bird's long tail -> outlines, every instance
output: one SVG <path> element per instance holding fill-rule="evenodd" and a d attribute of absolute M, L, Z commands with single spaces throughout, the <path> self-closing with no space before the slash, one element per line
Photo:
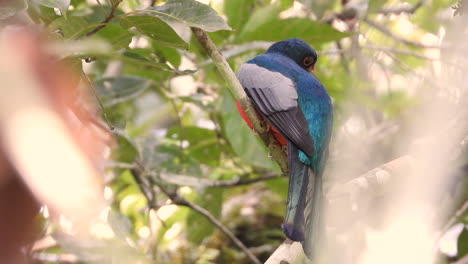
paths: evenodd
<path fill-rule="evenodd" d="M 287 206 L 285 218 L 283 224 L 283 230 L 288 238 L 295 241 L 300 241 L 307 256 L 312 259 L 314 245 L 318 235 L 319 216 L 322 188 L 322 184 L 321 175 L 314 173 L 311 167 L 301 162 L 298 158 L 298 148 L 292 143 L 288 143 L 289 184 Z"/>

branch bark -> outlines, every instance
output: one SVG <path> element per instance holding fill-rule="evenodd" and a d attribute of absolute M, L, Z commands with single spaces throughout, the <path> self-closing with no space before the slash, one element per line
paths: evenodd
<path fill-rule="evenodd" d="M 272 159 L 276 161 L 284 174 L 287 174 L 287 158 L 285 153 L 282 148 L 277 142 L 267 128 L 266 124 L 259 119 L 255 110 L 246 95 L 242 86 L 226 60 L 218 50 L 207 34 L 203 30 L 196 28 L 191 28 L 191 29 L 198 41 L 205 50 L 227 83 L 229 89 L 235 100 L 237 100 L 251 122 L 255 131 L 260 137 L 268 148 Z"/>

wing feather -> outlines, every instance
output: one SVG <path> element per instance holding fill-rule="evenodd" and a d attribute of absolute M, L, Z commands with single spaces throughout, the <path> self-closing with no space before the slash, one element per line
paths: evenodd
<path fill-rule="evenodd" d="M 309 132 L 307 121 L 297 102 L 298 97 L 296 87 L 292 80 L 278 72 L 271 71 L 255 64 L 248 63 L 242 65 L 239 70 L 237 75 L 247 94 L 259 112 L 285 137 L 308 155 L 312 156 L 314 152 L 314 144 Z"/>

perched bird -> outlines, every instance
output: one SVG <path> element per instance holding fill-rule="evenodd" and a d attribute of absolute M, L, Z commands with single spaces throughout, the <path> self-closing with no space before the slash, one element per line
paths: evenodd
<path fill-rule="evenodd" d="M 260 116 L 272 127 L 271 131 L 280 144 L 287 144 L 289 179 L 287 206 L 285 217 L 282 228 L 286 236 L 292 240 L 301 242 L 305 253 L 310 258 L 312 258 L 314 238 L 317 234 L 317 228 L 319 220 L 319 206 L 322 193 L 322 176 L 328 153 L 328 145 L 331 137 L 333 118 L 333 109 L 329 95 L 321 83 L 309 72 L 314 70 L 317 59 L 317 53 L 304 41 L 296 38 L 292 38 L 275 43 L 264 53 L 248 61 L 239 68 L 237 76 L 245 91 Z M 241 115 L 250 127 L 250 122 L 240 107 L 238 106 Z"/>

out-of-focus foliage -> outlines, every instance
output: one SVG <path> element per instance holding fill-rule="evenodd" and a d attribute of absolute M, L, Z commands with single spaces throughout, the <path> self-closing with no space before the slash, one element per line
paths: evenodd
<path fill-rule="evenodd" d="M 10 1 L 0 8 L 0 18 L 9 18 L 25 9 L 32 20 L 43 27 L 68 59 L 83 62 L 82 72 L 90 79 L 100 104 L 103 118 L 115 134 L 115 143 L 105 177 L 107 181 L 106 193 L 109 207 L 93 233 L 95 247 L 80 240 L 56 236 L 59 245 L 43 252 L 57 254 L 72 252 L 85 262 L 98 262 L 115 247 L 156 263 L 249 263 L 248 259 L 225 235 L 203 216 L 185 207 L 170 205 L 166 194 L 157 186 L 148 191 L 154 197 L 147 197 L 132 174 L 132 168 L 144 166 L 144 177 L 204 208 L 225 225 L 263 261 L 285 239 L 280 227 L 286 199 L 287 179 L 279 178 L 252 185 L 229 187 L 209 187 L 205 180 L 214 181 L 257 178 L 267 173 L 279 173 L 278 167 L 269 159 L 266 149 L 239 117 L 233 100 L 225 88 L 226 84 L 192 35 L 189 27 L 194 26 L 207 30 L 234 70 L 247 60 L 264 51 L 266 43 L 293 37 L 302 38 L 320 53 L 315 74 L 324 85 L 333 99 L 335 110 L 335 131 L 346 134 L 336 138 L 332 144 L 339 145 L 343 139 L 358 146 L 378 145 L 380 151 L 373 153 L 331 153 L 331 159 L 368 159 L 367 167 L 357 166 L 340 172 L 339 180 L 343 182 L 402 154 L 392 145 L 398 138 L 398 131 L 405 129 L 405 117 L 417 107 L 419 98 L 425 89 L 437 89 L 432 86 L 415 86 L 423 70 L 432 67 L 435 79 L 442 66 L 436 63 L 441 50 L 426 49 L 413 43 L 423 43 L 428 46 L 440 44 L 441 36 L 450 27 L 455 0 L 409 1 L 397 0 L 363 1 L 223 0 L 215 1 L 175 0 L 164 1 L 124 0 L 93 1 L 75 0 Z M 467 253 L 468 236 L 466 230 L 459 236 L 457 259 Z M 180 184 L 185 176 L 201 180 L 197 186 Z M 327 176 L 330 181 L 339 177 L 331 173 Z M 92 50 L 102 44 L 105 50 Z M 46 234 L 55 234 L 55 229 L 49 229 Z M 343 114 L 352 109 L 353 116 Z M 378 24 L 383 30 L 366 21 Z M 164 177 L 174 177 L 167 182 Z M 430 76 L 424 80 L 431 83 Z"/>

